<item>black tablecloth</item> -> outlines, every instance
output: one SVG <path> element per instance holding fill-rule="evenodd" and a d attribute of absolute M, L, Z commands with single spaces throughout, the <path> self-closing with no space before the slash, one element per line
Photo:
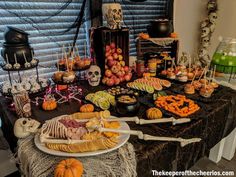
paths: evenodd
<path fill-rule="evenodd" d="M 148 134 L 153 135 L 190 138 L 199 137 L 203 140 L 199 143 L 191 144 L 185 147 L 180 147 L 179 143 L 169 142 L 142 141 L 135 137 L 131 137 L 129 141 L 134 145 L 138 165 L 137 169 L 138 175 L 143 177 L 151 175 L 152 170 L 182 170 L 190 168 L 198 159 L 205 155 L 208 155 L 210 149 L 220 141 L 224 137 L 228 135 L 236 126 L 236 109 L 235 100 L 236 92 L 227 87 L 221 87 L 214 94 L 211 99 L 205 99 L 201 98 L 197 95 L 189 96 L 199 104 L 201 108 L 201 110 L 191 116 L 192 120 L 190 123 L 173 126 L 171 124 L 145 125 L 140 126 L 133 123 L 129 123 L 131 129 L 140 130 Z M 3 124 L 3 129 L 4 135 L 9 143 L 12 150 L 16 147 L 16 139 L 13 134 L 13 125 L 16 119 L 16 114 L 9 110 L 8 106 L 11 101 L 1 97 L 0 100 L 0 111 Z M 71 102 L 59 105 L 57 109 L 53 111 L 47 112 L 44 111 L 39 107 L 32 105 L 32 117 L 42 122 L 59 115 L 75 113 L 79 111 L 79 102 Z M 152 106 L 151 96 L 143 94 L 140 98 L 141 103 L 143 103 L 138 113 L 138 117 L 144 117 L 145 111 L 149 106 Z M 84 94 L 85 95 L 90 92 L 107 89 L 102 86 L 96 87 L 89 87 L 85 84 L 81 84 Z M 181 84 L 174 84 L 172 88 L 166 91 L 169 94 L 182 94 Z"/>

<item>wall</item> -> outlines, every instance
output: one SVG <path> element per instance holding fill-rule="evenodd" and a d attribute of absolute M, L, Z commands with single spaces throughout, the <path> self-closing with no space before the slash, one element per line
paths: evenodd
<path fill-rule="evenodd" d="M 175 30 L 178 34 L 180 39 L 180 56 L 183 50 L 189 53 L 193 56 L 197 54 L 197 52 L 199 41 L 200 27 L 200 23 L 206 16 L 206 8 L 207 0 L 175 0 L 174 7 L 174 26 Z M 236 0 L 218 0 L 219 11 L 218 12 L 218 19 L 216 29 L 212 37 L 212 42 L 209 51 L 212 56 L 219 42 L 218 40 L 219 36 L 228 37 L 236 37 Z"/>

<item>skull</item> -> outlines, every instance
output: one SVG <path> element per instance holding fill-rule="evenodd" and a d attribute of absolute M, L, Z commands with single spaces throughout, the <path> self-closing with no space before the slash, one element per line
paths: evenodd
<path fill-rule="evenodd" d="M 101 69 L 96 65 L 91 65 L 89 69 L 87 70 L 86 74 L 86 78 L 87 78 L 90 85 L 93 86 L 98 86 L 100 82 L 101 76 Z"/>
<path fill-rule="evenodd" d="M 14 135 L 18 138 L 25 138 L 31 134 L 31 133 L 35 133 L 37 132 L 40 125 L 41 124 L 37 121 L 33 119 L 27 118 L 19 118 L 21 119 L 17 119 L 14 125 Z"/>
<path fill-rule="evenodd" d="M 213 12 L 209 14 L 209 21 L 212 23 L 216 23 L 217 17 L 217 13 Z"/>
<path fill-rule="evenodd" d="M 203 38 L 209 35 L 210 31 L 211 30 L 207 27 L 203 27 L 205 28 L 202 28 L 202 31 L 201 38 Z"/>
<path fill-rule="evenodd" d="M 201 43 L 204 48 L 205 48 L 209 47 L 210 43 L 210 38 L 207 36 L 203 38 L 202 39 Z"/>
<path fill-rule="evenodd" d="M 120 29 L 121 28 L 121 24 L 123 20 L 123 17 L 121 5 L 118 3 L 105 3 L 105 5 L 104 3 L 102 7 L 103 15 L 103 16 L 107 23 L 107 26 L 112 29 L 118 29 L 116 28 Z"/>
<path fill-rule="evenodd" d="M 210 11 L 216 11 L 217 9 L 217 2 L 213 0 L 211 0 L 208 2 L 207 9 Z"/>

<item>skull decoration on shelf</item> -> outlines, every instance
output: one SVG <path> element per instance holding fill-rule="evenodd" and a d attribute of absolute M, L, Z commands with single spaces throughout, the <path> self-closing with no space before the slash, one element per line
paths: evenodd
<path fill-rule="evenodd" d="M 100 82 L 101 76 L 101 69 L 96 65 L 91 65 L 89 69 L 88 69 L 86 73 L 86 77 L 88 81 L 91 86 L 98 86 Z"/>
<path fill-rule="evenodd" d="M 103 16 L 107 23 L 107 26 L 112 29 L 119 29 L 121 28 L 121 24 L 123 20 L 123 17 L 121 5 L 118 3 L 104 3 L 102 6 L 102 10 Z"/>
<path fill-rule="evenodd" d="M 37 132 L 40 125 L 41 124 L 37 121 L 33 119 L 27 118 L 19 118 L 21 119 L 17 119 L 14 125 L 14 135 L 18 138 L 25 138 L 30 135 L 30 134 L 35 133 Z"/>

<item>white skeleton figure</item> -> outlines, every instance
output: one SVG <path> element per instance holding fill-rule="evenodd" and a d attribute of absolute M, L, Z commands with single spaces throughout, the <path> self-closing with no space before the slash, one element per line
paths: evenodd
<path fill-rule="evenodd" d="M 121 5 L 118 3 L 105 3 L 104 5 L 103 3 L 102 9 L 104 18 L 107 22 L 108 27 L 112 29 L 118 29 L 116 28 L 120 29 L 121 28 L 121 24 L 123 20 L 123 17 Z"/>
<path fill-rule="evenodd" d="M 25 138 L 30 135 L 30 134 L 35 133 L 37 132 L 40 125 L 41 124 L 37 121 L 33 119 L 27 118 L 19 118 L 21 119 L 17 119 L 14 125 L 14 135 L 18 138 Z"/>
<path fill-rule="evenodd" d="M 87 78 L 90 85 L 93 86 L 98 86 L 100 82 L 101 76 L 101 69 L 96 65 L 91 65 L 89 69 L 87 70 L 86 74 L 86 78 Z"/>

